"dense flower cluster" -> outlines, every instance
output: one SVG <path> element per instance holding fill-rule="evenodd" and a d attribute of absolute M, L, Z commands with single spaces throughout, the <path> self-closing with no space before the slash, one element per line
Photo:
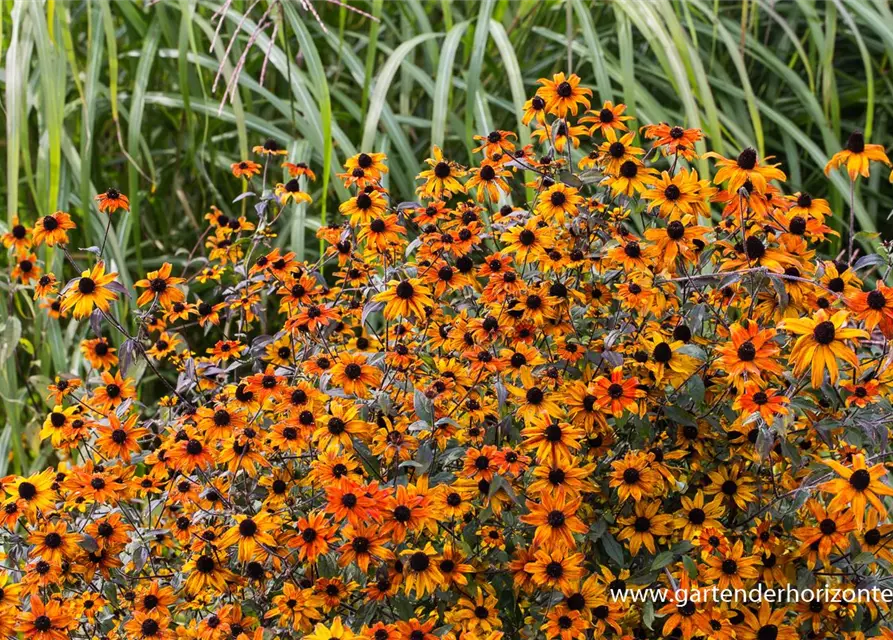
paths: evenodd
<path fill-rule="evenodd" d="M 695 592 L 709 588 L 889 586 L 893 557 L 887 441 L 892 387 L 893 290 L 883 282 L 891 268 L 882 253 L 859 256 L 845 223 L 850 248 L 835 259 L 822 259 L 815 249 L 835 235 L 823 194 L 786 193 L 783 168 L 749 147 L 730 159 L 705 151 L 701 131 L 660 123 L 636 129 L 623 104 L 596 106 L 576 75 L 542 79 L 523 116 L 536 144 L 522 146 L 514 132 L 497 130 L 478 137 L 479 166 L 463 167 L 434 148 L 411 202 L 388 193 L 386 155 L 367 151 L 348 159 L 340 176 L 352 196 L 339 207 L 342 219 L 318 230 L 325 249 L 316 263 L 299 262 L 292 251 L 272 248 L 281 222 L 306 203 L 315 174 L 272 140 L 253 149 L 257 158 L 232 164 L 252 215 L 207 214 L 206 258 L 165 262 L 126 290 L 102 250 L 68 250 L 72 218 L 63 212 L 11 227 L 1 239 L 10 252 L 15 295 L 37 298 L 55 322 L 83 324 L 83 372 L 60 372 L 49 389 L 40 436 L 59 458 L 55 468 L 0 480 L 0 637 L 144 639 L 480 640 L 626 637 L 737 640 L 892 637 L 885 602 L 755 603 L 666 600 L 636 603 L 612 593 L 661 585 Z M 855 182 L 887 155 L 855 132 L 827 170 L 843 166 Z M 112 189 L 98 197 L 100 211 L 110 216 L 129 207 L 128 197 Z M 66 259 L 53 275 L 36 255 L 46 245 Z M 139 402 L 150 379 L 167 394 L 154 407 Z M 705 157 L 716 162 L 712 179 L 694 168 Z M 121 319 L 127 306 L 137 321 L 133 333 Z"/>

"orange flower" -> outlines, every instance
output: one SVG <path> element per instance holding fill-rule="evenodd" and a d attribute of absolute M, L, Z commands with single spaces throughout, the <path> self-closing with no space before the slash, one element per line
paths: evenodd
<path fill-rule="evenodd" d="M 867 179 L 870 174 L 869 169 L 871 161 L 882 162 L 888 166 L 892 165 L 881 145 L 866 143 L 863 132 L 857 130 L 852 132 L 848 139 L 844 149 L 834 154 L 824 168 L 825 175 L 829 175 L 831 171 L 841 166 L 845 166 L 850 179 L 855 181 L 859 175 Z"/>
<path fill-rule="evenodd" d="M 130 207 L 128 197 L 124 194 L 113 188 L 109 188 L 105 192 L 98 195 L 94 199 L 99 202 L 98 208 L 100 212 L 105 212 L 109 214 L 115 213 L 119 209 L 129 211 Z"/>
<path fill-rule="evenodd" d="M 629 130 L 625 122 L 633 118 L 624 114 L 627 108 L 625 104 L 620 104 L 614 105 L 612 101 L 606 101 L 600 110 L 587 111 L 586 115 L 580 118 L 580 123 L 593 123 L 590 131 L 590 135 L 595 135 L 596 130 L 604 136 L 611 132 Z"/>
<path fill-rule="evenodd" d="M 852 460 L 852 469 L 831 458 L 823 459 L 822 463 L 834 470 L 841 477 L 822 484 L 820 488 L 834 496 L 828 506 L 828 510 L 838 510 L 850 507 L 854 515 L 857 527 L 862 528 L 866 505 L 871 505 L 883 519 L 887 512 L 879 496 L 893 496 L 893 489 L 881 481 L 888 474 L 885 465 L 881 463 L 868 467 L 864 454 L 855 454 Z"/>
<path fill-rule="evenodd" d="M 704 157 L 716 158 L 719 169 L 714 178 L 714 182 L 718 185 L 728 182 L 727 187 L 728 191 L 735 194 L 748 181 L 757 193 L 765 193 L 769 180 L 785 181 L 786 177 L 777 165 L 765 164 L 760 164 L 757 152 L 753 148 L 747 147 L 734 160 L 725 158 L 714 152 L 707 152 Z M 763 162 L 771 161 L 772 157 L 766 157 Z"/>
<path fill-rule="evenodd" d="M 785 319 L 779 326 L 799 335 L 789 358 L 794 365 L 794 375 L 801 375 L 807 368 L 811 369 L 811 380 L 813 387 L 820 387 L 827 368 L 830 383 L 836 383 L 839 375 L 838 358 L 854 366 L 858 366 L 858 359 L 854 351 L 847 345 L 847 341 L 869 337 L 864 330 L 843 327 L 850 315 L 844 309 L 831 315 L 820 309 L 813 318 Z"/>
<path fill-rule="evenodd" d="M 592 96 L 592 90 L 579 86 L 580 78 L 575 74 L 571 74 L 567 77 L 561 72 L 554 75 L 552 79 L 540 78 L 537 82 L 542 85 L 536 93 L 546 101 L 545 110 L 561 118 L 565 117 L 568 112 L 576 116 L 580 104 L 588 109 L 591 105 L 587 96 Z"/>
<path fill-rule="evenodd" d="M 231 169 L 234 176 L 238 178 L 243 177 L 249 179 L 255 175 L 257 175 L 261 172 L 262 168 L 260 164 L 249 160 L 244 160 L 242 161 L 231 164 Z"/>
<path fill-rule="evenodd" d="M 32 234 L 32 241 L 35 246 L 39 246 L 45 244 L 49 246 L 53 246 L 57 244 L 67 244 L 69 240 L 66 232 L 76 227 L 69 214 L 61 211 L 58 211 L 54 213 L 40 218 L 36 221 Z"/>
<path fill-rule="evenodd" d="M 30 608 L 28 612 L 23 611 L 19 612 L 15 630 L 22 633 L 30 640 L 67 640 L 69 636 L 69 629 L 73 629 L 76 624 L 65 606 L 55 599 L 50 599 L 46 604 L 36 595 L 30 595 Z"/>
<path fill-rule="evenodd" d="M 186 279 L 171 276 L 172 264 L 165 262 L 159 270 L 149 272 L 146 278 L 133 283 L 135 287 L 147 289 L 137 299 L 138 306 L 143 306 L 148 303 L 154 301 L 166 308 L 177 302 L 185 301 L 185 294 L 175 286 L 184 283 Z"/>
<path fill-rule="evenodd" d="M 111 289 L 111 285 L 115 284 L 117 272 L 105 274 L 104 262 L 100 261 L 89 271 L 82 272 L 81 277 L 70 281 L 62 293 L 61 311 L 73 310 L 73 318 L 78 319 L 89 316 L 95 306 L 104 312 L 108 312 L 110 308 L 110 302 L 117 299 L 117 295 Z"/>
<path fill-rule="evenodd" d="M 771 375 L 780 375 L 783 369 L 776 358 L 782 350 L 774 340 L 776 333 L 773 329 L 762 329 L 754 322 L 734 323 L 729 330 L 731 342 L 718 346 L 716 350 L 721 356 L 716 363 L 718 367 L 728 372 L 731 378 L 740 389 L 747 377 L 758 380 L 766 379 Z"/>
<path fill-rule="evenodd" d="M 369 387 L 374 387 L 378 385 L 381 379 L 381 371 L 377 368 L 367 364 L 366 358 L 360 354 L 351 354 L 343 352 L 338 354 L 336 362 L 332 368 L 331 373 L 333 382 L 342 387 L 346 394 L 364 398 L 369 397 Z"/>
<path fill-rule="evenodd" d="M 595 380 L 595 387 L 594 394 L 596 398 L 595 404 L 602 410 L 618 418 L 626 411 L 633 413 L 638 413 L 638 406 L 637 399 L 645 396 L 645 392 L 639 388 L 639 380 L 634 377 L 624 380 L 622 367 L 617 366 L 612 371 L 610 377 L 600 376 Z"/>
<path fill-rule="evenodd" d="M 572 550 L 577 546 L 573 537 L 573 533 L 584 534 L 588 529 L 576 514 L 581 504 L 581 498 L 564 502 L 559 502 L 546 494 L 542 494 L 540 504 L 527 500 L 527 507 L 531 513 L 520 518 L 522 522 L 536 527 L 533 542 L 535 546 L 541 546 L 548 550 Z"/>

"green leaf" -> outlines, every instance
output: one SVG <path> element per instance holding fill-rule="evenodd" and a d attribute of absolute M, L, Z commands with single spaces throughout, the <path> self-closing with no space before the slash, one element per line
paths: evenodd
<path fill-rule="evenodd" d="M 375 133 L 376 133 L 384 106 L 387 99 L 387 94 L 396 73 L 402 63 L 410 51 L 423 42 L 442 36 L 442 33 L 429 33 L 416 36 L 403 43 L 394 50 L 381 70 L 375 80 L 373 93 L 370 100 L 364 128 L 361 147 L 366 150 L 372 150 Z"/>
<path fill-rule="evenodd" d="M 431 146 L 443 147 L 445 136 L 447 114 L 449 109 L 453 75 L 454 59 L 463 34 L 469 25 L 469 21 L 464 21 L 453 26 L 446 35 L 440 53 L 440 57 L 433 99 L 433 112 L 431 126 Z"/>
<path fill-rule="evenodd" d="M 466 91 L 465 120 L 465 143 L 470 150 L 473 146 L 474 124 L 474 113 L 477 106 L 481 70 L 486 49 L 486 45 L 490 31 L 490 17 L 496 0 L 483 0 L 480 5 L 474 34 L 470 64 L 466 79 L 467 86 Z"/>
<path fill-rule="evenodd" d="M 623 549 L 611 533 L 605 531 L 598 540 L 607 554 L 618 566 L 624 566 L 624 554 Z"/>
<path fill-rule="evenodd" d="M 655 556 L 654 560 L 652 561 L 651 568 L 652 571 L 662 569 L 672 563 L 674 556 L 673 552 L 669 551 L 664 551 Z"/>
<path fill-rule="evenodd" d="M 686 555 L 682 557 L 683 566 L 691 579 L 695 579 L 698 575 L 698 569 L 697 565 L 693 559 L 690 556 Z"/>

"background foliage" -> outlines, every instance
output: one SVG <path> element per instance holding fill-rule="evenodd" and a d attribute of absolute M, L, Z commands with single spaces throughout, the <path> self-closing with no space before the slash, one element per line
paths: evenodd
<path fill-rule="evenodd" d="M 835 175 L 835 193 L 825 193 L 821 168 L 854 127 L 863 129 L 871 142 L 888 145 L 893 92 L 889 70 L 893 41 L 893 12 L 884 0 L 722 2 L 718 0 L 563 2 L 489 0 L 457 3 L 415 0 L 356 2 L 349 7 L 326 1 L 233 0 L 227 3 L 181 0 L 150 3 L 104 0 L 4 2 L 0 14 L 5 150 L 2 154 L 7 222 L 17 215 L 28 222 L 59 209 L 70 212 L 78 224 L 72 247 L 101 245 L 105 222 L 92 204 L 94 194 L 114 185 L 131 197 L 132 211 L 115 219 L 109 242 L 114 267 L 127 287 L 164 259 L 183 266 L 188 252 L 171 254 L 166 240 L 176 234 L 179 246 L 191 246 L 204 228 L 203 214 L 213 205 L 229 213 L 245 212 L 245 201 L 232 203 L 242 186 L 228 168 L 269 136 L 288 146 L 291 160 L 307 161 L 321 178 L 312 187 L 313 208 L 299 208 L 278 241 L 308 260 L 319 255 L 314 233 L 333 213 L 345 194 L 334 176 L 344 158 L 361 150 L 385 151 L 391 158 L 390 188 L 399 198 L 412 199 L 414 170 L 438 143 L 458 162 L 470 160 L 472 136 L 496 128 L 520 130 L 522 142 L 530 138 L 517 119 L 538 77 L 569 69 L 581 75 L 600 100 L 624 101 L 640 122 L 667 122 L 703 128 L 713 149 L 731 156 L 747 144 L 783 160 L 792 185 L 830 199 L 841 228 L 849 183 Z M 27 398 L 38 408 L 51 374 L 79 368 L 77 322 L 66 331 L 24 308 L 24 325 L 10 313 L 22 298 L 7 296 L 0 308 L 0 391 L 5 428 L 0 435 L 0 474 L 41 467 L 48 452 L 37 451 L 36 422 Z M 858 192 L 857 217 L 865 242 L 884 225 L 892 203 L 877 194 L 879 171 Z M 45 254 L 48 264 L 61 266 L 62 255 Z"/>

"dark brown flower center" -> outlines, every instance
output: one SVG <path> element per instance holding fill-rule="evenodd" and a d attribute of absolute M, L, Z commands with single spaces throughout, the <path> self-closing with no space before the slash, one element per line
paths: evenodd
<path fill-rule="evenodd" d="M 871 482 L 871 477 L 868 471 L 864 469 L 860 469 L 853 472 L 849 479 L 851 486 L 858 491 L 865 491 L 869 486 Z"/>
<path fill-rule="evenodd" d="M 396 289 L 396 293 L 397 297 L 406 300 L 413 298 L 414 290 L 413 285 L 407 281 L 402 281 L 397 285 Z"/>
<path fill-rule="evenodd" d="M 833 323 L 826 320 L 817 324 L 813 331 L 813 336 L 816 341 L 817 342 L 822 345 L 827 345 L 834 341 L 835 337 L 835 327 Z"/>
<path fill-rule="evenodd" d="M 620 170 L 620 175 L 624 178 L 631 179 L 636 177 L 638 172 L 638 167 L 636 163 L 632 160 L 628 160 L 621 165 Z"/>
<path fill-rule="evenodd" d="M 757 158 L 757 153 L 755 149 L 748 147 L 743 150 L 739 155 L 737 159 L 737 164 L 740 169 L 751 171 L 756 166 Z"/>
<path fill-rule="evenodd" d="M 858 130 L 851 133 L 847 141 L 846 147 L 849 152 L 856 154 L 864 153 L 865 145 L 864 134 Z"/>
<path fill-rule="evenodd" d="M 91 278 L 87 277 L 83 277 L 79 279 L 78 285 L 78 289 L 81 294 L 85 295 L 89 295 L 93 293 L 96 289 L 96 283 Z"/>
<path fill-rule="evenodd" d="M 440 179 L 445 179 L 449 177 L 451 173 L 451 169 L 450 165 L 446 162 L 440 162 L 435 165 L 434 172 L 435 176 Z"/>
<path fill-rule="evenodd" d="M 671 221 L 667 227 L 667 234 L 669 238 L 675 241 L 679 240 L 683 238 L 685 234 L 685 228 L 683 224 L 679 221 Z"/>

